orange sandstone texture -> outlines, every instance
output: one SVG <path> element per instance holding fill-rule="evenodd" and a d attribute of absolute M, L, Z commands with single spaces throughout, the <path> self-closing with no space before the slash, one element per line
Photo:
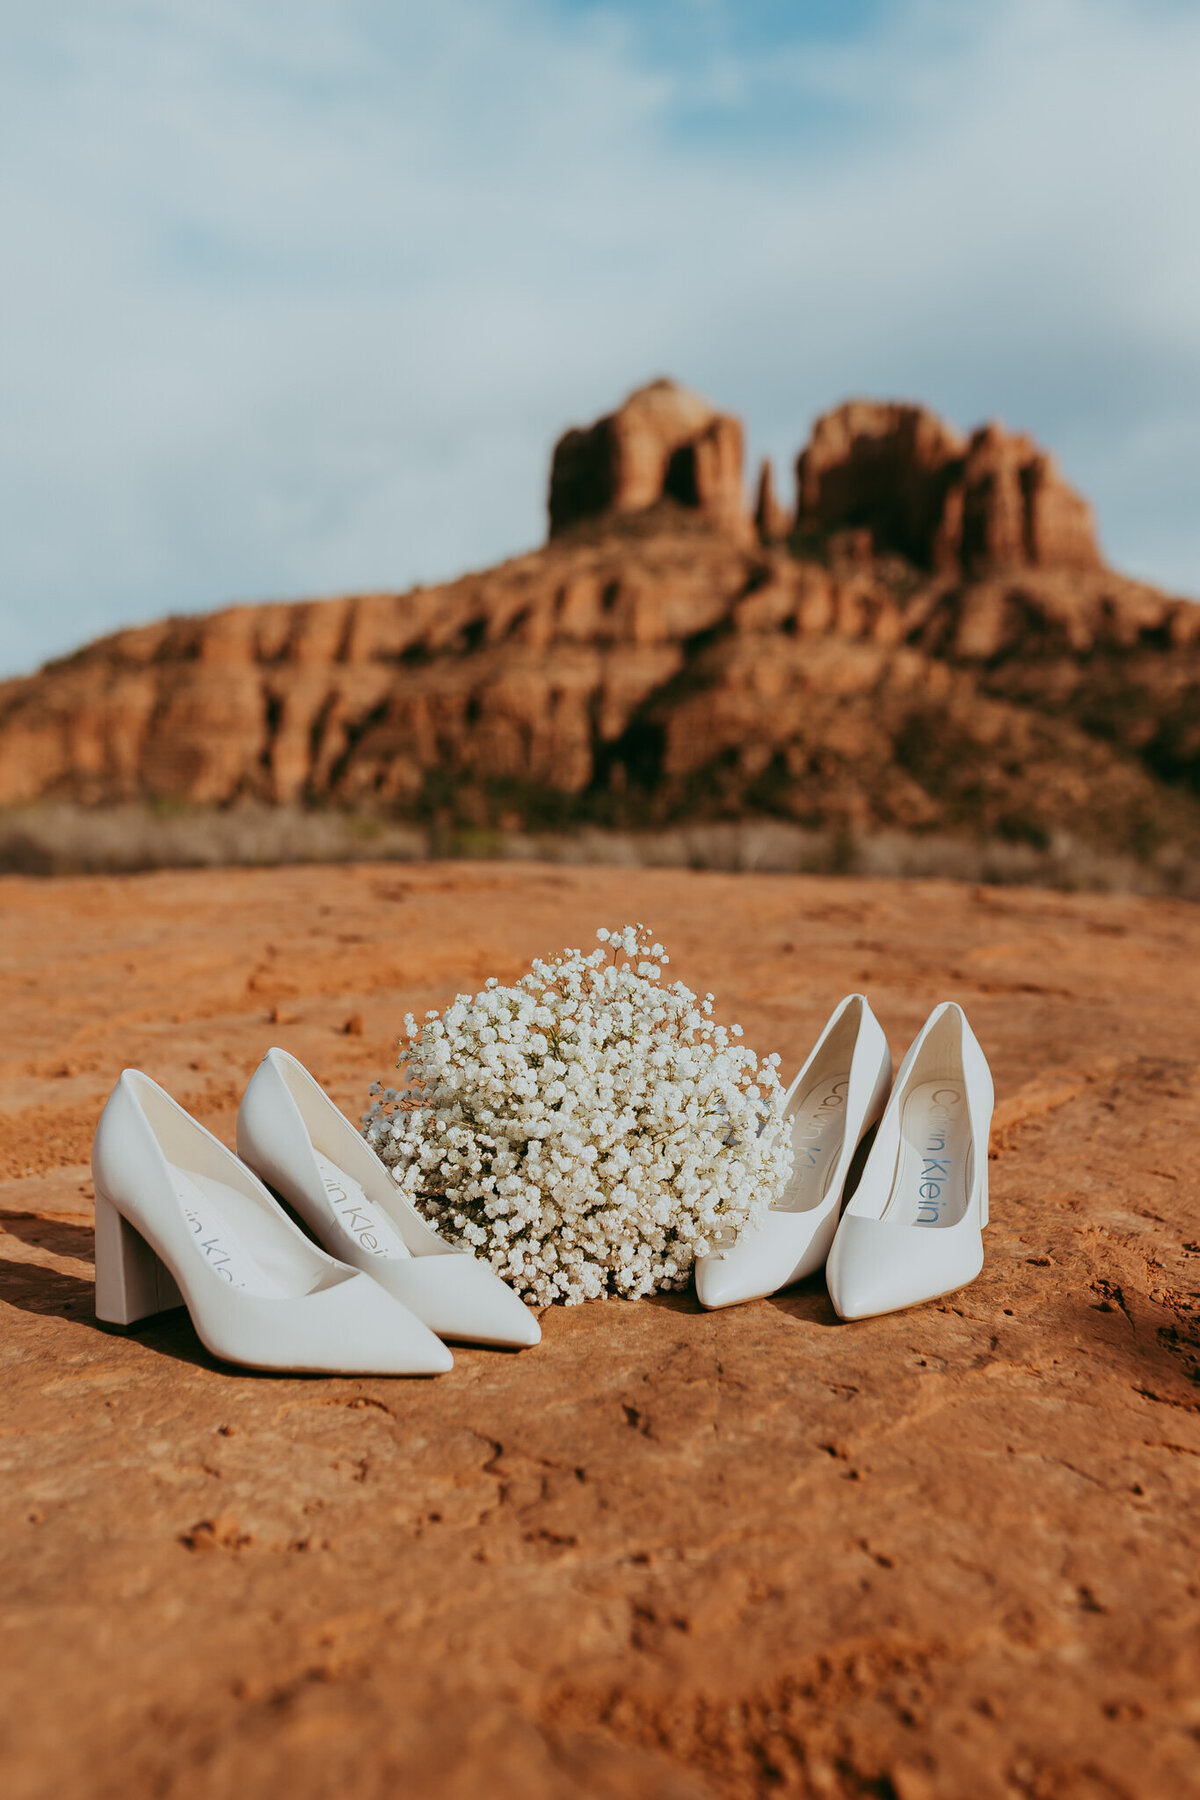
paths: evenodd
<path fill-rule="evenodd" d="M 1200 1211 L 1195 1145 L 1200 1078 L 1200 912 L 1184 903 L 891 882 L 437 864 L 3 882 L 0 1298 L 5 1430 L 0 1496 L 0 1752 L 9 1800 L 142 1795 L 445 1800 L 741 1800 L 742 1796 L 907 1800 L 1183 1800 L 1200 1792 Z M 838 1325 L 818 1279 L 758 1305 L 702 1316 L 688 1297 L 547 1311 L 542 1346 L 517 1356 L 461 1349 L 451 1376 L 431 1382 L 254 1377 L 210 1362 L 181 1313 L 116 1336 L 91 1319 L 90 1125 L 119 1066 L 146 1067 L 230 1142 L 240 1088 L 270 1041 L 293 1049 L 355 1113 L 404 1016 L 625 918 L 644 918 L 672 947 L 675 970 L 793 1068 L 838 997 L 865 988 L 899 1053 L 936 998 L 961 999 L 993 1060 L 998 1096 L 987 1267 L 977 1283 L 937 1305 L 852 1326 Z"/>

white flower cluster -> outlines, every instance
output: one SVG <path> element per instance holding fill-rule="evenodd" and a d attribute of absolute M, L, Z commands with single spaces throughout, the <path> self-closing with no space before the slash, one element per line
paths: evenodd
<path fill-rule="evenodd" d="M 739 1041 L 742 1027 L 714 1023 L 712 994 L 700 1000 L 681 983 L 662 982 L 666 954 L 641 925 L 597 932 L 601 949 L 539 961 L 512 987 L 490 980 L 475 998 L 460 994 L 443 1013 L 429 1012 L 420 1027 L 409 1014 L 398 1064 L 405 1076 L 400 1090 L 375 1085 L 362 1130 L 400 1186 L 444 1237 L 474 1250 L 533 1304 L 576 1303 L 610 1293 L 632 1297 L 685 1285 L 692 1263 L 757 1219 L 781 1195 L 793 1166 L 790 1135 L 781 1118 L 777 1055 L 760 1060 Z"/>

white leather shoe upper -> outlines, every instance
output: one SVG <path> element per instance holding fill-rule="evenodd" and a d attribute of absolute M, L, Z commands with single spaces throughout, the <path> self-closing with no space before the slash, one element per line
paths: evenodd
<path fill-rule="evenodd" d="M 439 1336 L 498 1346 L 523 1347 L 538 1343 L 542 1332 L 535 1316 L 499 1276 L 484 1263 L 444 1242 L 398 1189 L 388 1169 L 299 1061 L 281 1048 L 269 1050 L 248 1084 L 237 1118 L 238 1155 L 290 1204 L 331 1253 L 369 1275 Z"/>
<path fill-rule="evenodd" d="M 988 1062 L 960 1006 L 948 1001 L 934 1009 L 904 1058 L 860 1181 L 841 1219 L 827 1263 L 827 1286 L 836 1311 L 847 1320 L 909 1307 L 951 1291 L 976 1278 L 983 1265 L 982 1229 L 987 1223 L 987 1150 L 994 1095 Z"/>
<path fill-rule="evenodd" d="M 115 1323 L 128 1323 L 183 1300 L 202 1341 L 215 1356 L 250 1367 L 325 1373 L 421 1374 L 445 1371 L 453 1365 L 445 1346 L 415 1316 L 363 1276 L 311 1243 L 251 1172 L 148 1076 L 126 1069 L 109 1098 L 94 1135 L 93 1163 L 97 1200 L 97 1315 Z M 146 1280 L 158 1264 L 166 1273 Z"/>
<path fill-rule="evenodd" d="M 887 1041 L 864 995 L 848 995 L 834 1011 L 783 1100 L 784 1115 L 791 1120 L 795 1170 L 783 1197 L 728 1248 L 696 1262 L 696 1296 L 708 1309 L 726 1306 L 770 1294 L 822 1267 L 836 1229 L 845 1186 L 858 1144 L 882 1114 L 892 1070 Z"/>

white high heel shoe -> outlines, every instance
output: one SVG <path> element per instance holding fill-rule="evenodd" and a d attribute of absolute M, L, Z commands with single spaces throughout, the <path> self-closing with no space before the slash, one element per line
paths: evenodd
<path fill-rule="evenodd" d="M 988 1223 L 988 1141 L 994 1095 L 989 1066 L 960 1006 L 949 1001 L 934 1009 L 903 1061 L 859 1184 L 842 1217 L 827 1264 L 828 1289 L 836 1311 L 844 1319 L 862 1318 L 915 1305 L 959 1288 L 977 1277 L 983 1265 L 982 1229 Z"/>
<path fill-rule="evenodd" d="M 249 1170 L 152 1080 L 137 1070 L 123 1071 L 96 1127 L 92 1158 L 96 1203 L 96 1317 L 122 1327 L 184 1304 L 203 1343 L 217 1358 L 255 1368 L 304 1372 L 404 1375 L 441 1373 L 453 1367 L 452 1355 L 433 1333 L 374 1283 L 312 1244 Z"/>
<path fill-rule="evenodd" d="M 696 1292 L 706 1308 L 723 1307 L 770 1294 L 814 1272 L 825 1262 L 837 1225 L 845 1186 L 858 1145 L 882 1115 L 891 1075 L 891 1060 L 886 1039 L 864 995 L 846 997 L 833 1013 L 783 1100 L 784 1116 L 790 1119 L 795 1168 L 785 1193 L 758 1223 L 746 1230 L 731 1247 L 696 1262 Z"/>
<path fill-rule="evenodd" d="M 525 1347 L 540 1341 L 540 1323 L 520 1299 L 487 1264 L 445 1242 L 422 1218 L 365 1140 L 298 1060 L 282 1049 L 271 1048 L 251 1078 L 239 1109 L 237 1132 L 238 1154 L 297 1212 L 320 1242 L 340 1259 L 367 1273 L 438 1335 L 492 1346 Z"/>

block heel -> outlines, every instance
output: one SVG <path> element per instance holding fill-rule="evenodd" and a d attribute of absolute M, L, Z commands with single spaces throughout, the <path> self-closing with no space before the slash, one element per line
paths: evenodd
<path fill-rule="evenodd" d="M 98 1188 L 95 1197 L 95 1310 L 98 1321 L 124 1327 L 185 1304 L 174 1278 L 138 1231 L 126 1221 L 108 1197 Z"/>

